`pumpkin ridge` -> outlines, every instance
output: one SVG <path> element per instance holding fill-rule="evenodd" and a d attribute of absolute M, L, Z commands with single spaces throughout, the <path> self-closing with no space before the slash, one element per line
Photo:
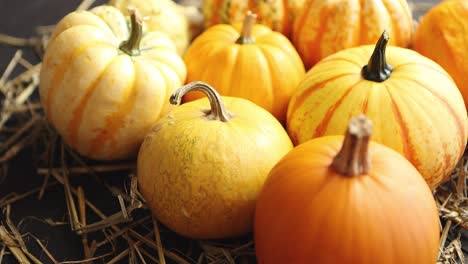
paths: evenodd
<path fill-rule="evenodd" d="M 458 134 L 460 134 L 464 135 L 464 137 L 460 137 L 461 141 L 460 144 L 460 148 L 465 150 L 466 144 L 465 140 L 467 136 L 467 132 L 464 127 L 462 121 L 459 117 L 457 112 L 453 109 L 450 103 L 443 97 L 435 91 L 431 89 L 425 85 L 421 84 L 420 82 L 416 80 L 410 79 L 403 77 L 399 77 L 401 78 L 414 83 L 418 86 L 432 94 L 435 97 L 444 105 L 445 105 L 453 117 L 459 132 Z"/>
<path fill-rule="evenodd" d="M 423 67 L 429 70 L 431 70 L 441 75 L 445 76 L 450 79 L 453 79 L 447 72 L 438 70 L 437 68 L 424 64 L 417 63 L 413 62 L 410 62 L 406 63 L 400 64 L 394 67 L 394 71 L 398 70 L 397 69 L 401 70 L 400 68 L 402 67 L 409 66 L 413 65 L 419 67 Z"/>
<path fill-rule="evenodd" d="M 49 120 L 53 120 L 52 112 L 51 108 L 52 102 L 52 97 L 54 93 L 55 95 L 55 90 L 60 87 L 69 67 L 68 66 L 72 63 L 73 59 L 83 53 L 89 48 L 93 46 L 102 45 L 111 45 L 110 43 L 103 41 L 97 41 L 95 42 L 91 42 L 86 45 L 81 46 L 70 52 L 69 56 L 65 58 L 61 64 L 56 66 L 57 71 L 54 71 L 54 75 L 51 79 L 51 83 L 50 88 L 47 92 L 45 99 L 44 105 L 46 109 L 48 109 L 47 113 L 47 117 Z"/>
<path fill-rule="evenodd" d="M 359 8 L 360 6 L 359 15 L 359 27 L 356 28 L 359 30 L 358 34 L 358 38 L 354 44 L 354 46 L 358 46 L 361 43 L 363 43 L 363 35 L 364 21 L 362 9 L 363 9 L 365 3 L 363 3 L 363 0 L 359 0 Z"/>
<path fill-rule="evenodd" d="M 89 100 L 92 94 L 102 79 L 102 77 L 106 74 L 108 69 L 116 60 L 119 55 L 114 56 L 102 70 L 95 80 L 85 89 L 86 91 L 84 95 L 77 106 L 74 110 L 71 118 L 68 125 L 68 130 L 70 131 L 69 142 L 68 142 L 73 148 L 77 148 L 77 134 L 82 122 L 83 114 Z"/>
<path fill-rule="evenodd" d="M 325 131 L 328 126 L 330 121 L 333 116 L 333 114 L 338 108 L 344 100 L 350 94 L 354 87 L 358 86 L 362 81 L 363 80 L 359 80 L 359 81 L 350 86 L 350 87 L 346 88 L 346 92 L 327 110 L 325 115 L 321 121 L 317 126 L 315 129 L 315 134 L 314 132 L 313 138 L 319 137 L 323 135 L 324 135 Z"/>
<path fill-rule="evenodd" d="M 135 86 L 136 79 L 136 72 L 135 66 L 132 62 L 134 74 L 133 75 L 134 77 L 127 87 L 127 89 L 132 89 L 127 96 L 119 106 L 119 109 L 115 112 L 108 115 L 105 121 L 106 125 L 98 131 L 97 135 L 91 140 L 90 147 L 87 155 L 93 155 L 101 148 L 99 147 L 104 147 L 105 142 L 111 141 L 112 146 L 117 146 L 118 144 L 115 139 L 116 132 L 125 124 L 123 124 L 125 117 L 125 115 L 131 111 L 134 107 L 136 100 L 137 90 Z"/>
<path fill-rule="evenodd" d="M 385 87 L 389 97 L 393 114 L 394 114 L 395 120 L 397 122 L 400 129 L 401 142 L 402 144 L 404 156 L 414 165 L 412 166 L 418 167 L 422 164 L 421 163 L 420 161 L 416 159 L 416 153 L 414 150 L 414 146 L 413 146 L 409 143 L 410 139 L 409 134 L 409 129 L 405 122 L 404 121 L 401 113 L 391 93 L 389 88 L 384 84 Z"/>
<path fill-rule="evenodd" d="M 310 5 L 306 5 L 306 8 L 296 20 L 296 21 L 293 26 L 293 42 L 298 43 L 299 43 L 299 39 L 301 35 L 300 32 L 302 32 L 306 19 L 307 21 L 308 16 L 306 15 L 310 10 L 312 8 L 312 4 Z M 296 27 L 296 25 L 300 25 Z"/>
<path fill-rule="evenodd" d="M 384 13 L 388 15 L 390 22 L 391 26 L 391 30 L 389 33 L 387 28 L 386 30 L 385 28 L 385 32 L 386 31 L 391 35 L 393 39 L 393 43 L 398 43 L 398 34 L 394 34 L 395 29 L 394 24 L 395 26 L 394 20 L 392 18 L 391 13 L 388 8 L 385 1 L 381 1 L 384 11 Z"/>
<path fill-rule="evenodd" d="M 353 75 L 355 74 L 346 73 L 344 74 L 338 75 L 315 84 L 312 86 L 303 91 L 300 95 L 296 97 L 295 102 L 291 101 L 292 104 L 287 108 L 291 109 L 287 111 L 290 113 L 288 115 L 288 121 L 302 105 L 307 98 L 313 93 L 317 90 L 324 88 L 329 82 L 336 80 L 347 75 Z M 307 80 L 310 78 L 305 78 L 303 82 Z M 300 86 L 301 84 L 297 85 Z"/>
<path fill-rule="evenodd" d="M 330 62 L 341 61 L 347 62 L 351 64 L 355 65 L 359 68 L 359 72 L 363 65 L 355 61 L 345 58 L 341 57 L 337 57 L 333 56 L 333 57 L 324 58 L 321 62 L 318 63 L 322 64 Z M 316 65 L 318 65 L 317 63 Z"/>
<path fill-rule="evenodd" d="M 108 33 L 111 33 L 117 41 L 117 42 L 121 42 L 122 41 L 118 36 L 118 32 L 114 31 L 114 28 L 110 25 L 108 20 L 106 19 L 101 18 L 99 15 L 91 11 L 86 11 L 93 15 L 98 19 L 102 21 L 107 27 L 109 31 Z M 104 30 L 101 28 L 95 27 L 101 30 Z M 95 25 L 90 25 L 93 26 Z"/>
<path fill-rule="evenodd" d="M 434 175 L 432 175 L 426 179 L 427 183 L 431 186 L 432 186 L 438 182 L 440 182 L 440 177 L 445 177 L 447 168 L 450 168 L 451 164 L 452 164 L 450 154 L 446 151 L 446 147 L 442 147 L 441 149 L 440 147 L 441 152 L 440 156 L 443 156 L 444 160 L 444 164 L 440 163 L 437 163 L 437 165 L 434 165 Z M 410 102 L 411 100 L 410 104 L 415 108 L 418 108 L 424 111 L 424 105 L 421 104 L 417 98 L 416 99 L 411 96 L 407 95 L 406 97 Z M 435 133 L 438 131 L 434 131 L 433 134 L 436 134 L 440 141 L 440 142 L 444 142 L 443 137 L 440 133 Z M 418 84 L 416 82 L 414 87 L 413 85 L 411 88 L 420 88 Z M 432 93 L 426 89 L 423 89 L 423 90 L 432 95 Z M 429 116 L 430 123 L 433 124 L 432 120 Z M 435 175 L 435 172 L 440 172 L 440 174 Z"/>
<path fill-rule="evenodd" d="M 160 116 L 162 111 L 168 106 L 169 102 L 169 97 L 172 92 L 170 89 L 171 89 L 170 85 L 170 82 L 165 74 L 164 73 L 163 75 L 164 71 L 160 69 L 165 67 L 169 70 L 173 72 L 178 76 L 178 74 L 169 66 L 163 63 L 151 61 L 143 60 L 141 60 L 141 63 L 147 64 L 151 66 L 153 68 L 160 73 L 166 84 L 166 87 L 165 92 L 166 90 L 165 98 L 168 100 L 165 100 L 164 104 L 161 108 L 161 112 L 156 115 Z"/>
<path fill-rule="evenodd" d="M 270 86 L 269 92 L 272 96 L 271 97 L 272 100 L 268 106 L 268 109 L 271 109 L 271 113 L 274 113 L 275 116 L 277 116 L 275 109 L 278 105 L 276 101 L 277 97 L 275 91 L 276 91 L 275 87 L 277 82 L 276 78 L 272 77 L 277 75 L 275 74 L 271 74 L 275 72 L 272 67 L 271 62 L 268 58 L 272 58 L 272 56 L 268 54 L 269 55 L 264 54 L 266 53 L 265 48 L 259 47 L 261 46 L 255 45 L 256 49 L 258 49 L 258 54 L 262 54 L 261 55 L 266 62 L 267 66 L 266 72 L 267 72 L 265 76 L 268 76 L 268 78 Z"/>

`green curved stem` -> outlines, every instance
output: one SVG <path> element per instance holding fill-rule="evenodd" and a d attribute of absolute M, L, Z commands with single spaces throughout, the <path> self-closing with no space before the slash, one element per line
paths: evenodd
<path fill-rule="evenodd" d="M 130 17 L 131 21 L 131 29 L 129 38 L 120 45 L 120 49 L 124 52 L 131 56 L 136 56 L 140 54 L 140 44 L 142 36 L 142 27 L 143 19 L 140 14 L 136 8 L 129 8 Z"/>

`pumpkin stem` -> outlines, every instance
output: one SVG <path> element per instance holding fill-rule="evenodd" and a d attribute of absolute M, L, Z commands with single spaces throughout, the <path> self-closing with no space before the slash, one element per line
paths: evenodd
<path fill-rule="evenodd" d="M 237 45 L 238 44 L 250 44 L 254 43 L 254 40 L 252 36 L 253 26 L 254 26 L 256 21 L 257 15 L 253 13 L 249 10 L 247 12 L 243 22 L 243 25 L 240 37 L 236 40 Z"/>
<path fill-rule="evenodd" d="M 227 111 L 220 95 L 214 88 L 206 83 L 200 81 L 196 81 L 185 85 L 178 89 L 171 95 L 170 99 L 170 103 L 176 105 L 180 104 L 183 96 L 187 93 L 193 91 L 200 91 L 204 93 L 208 97 L 210 104 L 210 110 L 207 114 L 207 118 L 214 120 L 219 120 L 224 122 L 228 121 L 234 116 Z"/>
<path fill-rule="evenodd" d="M 131 30 L 129 38 L 120 45 L 120 49 L 124 52 L 131 56 L 136 56 L 140 54 L 140 43 L 142 36 L 142 27 L 143 19 L 141 15 L 136 8 L 132 7 L 131 7 L 127 10 L 129 10 L 131 23 Z"/>
<path fill-rule="evenodd" d="M 362 75 L 366 80 L 378 82 L 382 82 L 389 78 L 394 68 L 386 62 L 386 58 L 385 53 L 387 44 L 389 40 L 389 33 L 386 31 L 384 31 L 378 41 L 376 45 L 373 53 L 367 65 L 362 68 Z"/>
<path fill-rule="evenodd" d="M 343 142 L 342 148 L 334 158 L 331 167 L 337 172 L 342 175 L 353 176 L 367 174 L 370 170 L 370 160 L 368 150 L 372 127 L 372 122 L 363 115 L 351 119 Z"/>

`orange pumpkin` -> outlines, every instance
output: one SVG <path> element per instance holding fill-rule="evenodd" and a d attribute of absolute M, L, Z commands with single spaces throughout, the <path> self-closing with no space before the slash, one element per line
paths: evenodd
<path fill-rule="evenodd" d="M 346 0 L 335 0 L 331 1 L 315 0 L 309 0 L 305 5 L 302 12 L 295 21 L 292 36 L 293 42 L 301 56 L 307 69 L 311 67 L 323 58 L 344 49 L 365 44 L 372 44 L 379 36 L 383 30 L 388 30 L 393 37 L 389 44 L 404 47 L 409 46 L 411 40 L 413 27 L 412 20 L 412 15 L 406 0 L 372 0 L 368 1 Z"/>
<path fill-rule="evenodd" d="M 243 25 L 237 24 L 233 26 L 225 24 L 217 25 L 210 28 L 197 38 L 189 48 L 184 58 L 187 68 L 187 82 L 202 81 L 209 83 L 216 87 L 221 95 L 245 98 L 252 101 L 267 110 L 281 121 L 285 121 L 287 106 L 291 96 L 295 90 L 297 85 L 305 75 L 305 70 L 299 56 L 293 46 L 286 37 L 262 25 L 254 25 L 256 16 L 248 11 Z M 185 101 L 189 101 L 203 97 L 201 92 L 186 94 Z"/>
<path fill-rule="evenodd" d="M 467 65 L 468 57 L 468 50 L 467 46 L 468 40 L 468 1 L 464 0 L 449 0 L 440 3 L 423 16 L 416 30 L 413 45 L 413 49 L 426 56 L 432 59 L 443 67 L 454 79 L 464 98 L 465 105 L 468 105 L 468 69 Z"/>
<path fill-rule="evenodd" d="M 461 95 L 452 79 L 439 65 L 411 50 L 397 47 L 386 47 L 389 36 L 385 32 L 376 46 L 362 46 L 341 51 L 324 59 L 311 69 L 300 84 L 290 102 L 287 122 L 288 132 L 295 144 L 299 144 L 316 137 L 341 134 L 346 125 L 342 120 L 348 120 L 352 116 L 363 112 L 370 117 L 375 124 L 374 140 L 400 152 L 418 169 L 431 187 L 435 187 L 445 179 L 453 170 L 463 153 L 467 142 L 468 130 L 467 112 Z"/>
<path fill-rule="evenodd" d="M 274 30 L 282 33 L 287 36 L 290 34 L 291 24 L 288 8 L 288 2 L 284 0 L 257 1 L 253 0 L 204 0 L 202 9 L 205 20 L 205 27 L 207 28 L 220 23 L 229 24 L 240 23 L 244 19 L 245 13 L 249 10 L 257 14 L 258 14 L 260 23 L 269 27 Z"/>
<path fill-rule="evenodd" d="M 430 190 L 417 170 L 400 154 L 384 146 L 374 142 L 369 142 L 371 123 L 364 116 L 351 120 L 345 136 L 331 136 L 314 139 L 295 148 L 279 161 L 272 170 L 257 200 L 255 215 L 254 234 L 258 264 L 302 264 L 306 263 L 323 264 L 350 263 L 368 264 L 419 263 L 436 263 L 439 247 L 439 221 L 437 208 Z"/>

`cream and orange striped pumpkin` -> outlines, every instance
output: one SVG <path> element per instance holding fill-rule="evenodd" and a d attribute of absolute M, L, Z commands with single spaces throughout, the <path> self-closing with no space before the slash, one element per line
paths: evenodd
<path fill-rule="evenodd" d="M 288 4 L 288 0 L 271 0 L 267 1 L 245 0 L 203 0 L 203 13 L 205 20 L 205 27 L 207 28 L 217 24 L 228 24 L 241 23 L 244 19 L 246 12 L 250 10 L 258 16 L 257 23 L 265 25 L 275 31 L 279 31 L 288 37 L 292 27 L 291 22 L 291 16 L 289 12 Z M 294 7 L 297 7 L 296 0 Z"/>
<path fill-rule="evenodd" d="M 327 135 L 340 135 L 346 128 L 346 120 L 361 113 L 367 115 L 374 123 L 373 139 L 403 154 L 419 171 L 431 187 L 435 187 L 450 174 L 463 154 L 467 140 L 468 128 L 467 114 L 462 97 L 453 80 L 444 69 L 434 62 L 412 50 L 395 47 L 389 47 L 385 50 L 389 35 L 384 34 L 378 43 L 373 54 L 374 46 L 365 46 L 352 48 L 339 52 L 324 59 L 312 68 L 298 87 L 289 104 L 287 118 L 287 129 L 294 143 L 299 144 L 311 139 Z M 387 52 L 387 65 L 385 51 Z"/>
<path fill-rule="evenodd" d="M 380 35 L 383 30 L 389 31 L 392 36 L 391 45 L 403 47 L 408 47 L 411 41 L 413 28 L 412 15 L 406 0 L 371 0 L 367 1 L 349 0 L 309 0 L 304 4 L 303 9 L 295 20 L 292 35 L 292 39 L 295 46 L 302 58 L 307 70 L 321 59 L 336 52 L 348 48 L 368 44 L 373 44 Z"/>
<path fill-rule="evenodd" d="M 136 11 L 133 11 L 130 30 L 124 15 L 116 8 L 109 6 L 101 6 L 89 11 L 79 11 L 73 12 L 64 17 L 55 28 L 44 57 L 40 77 L 40 98 L 48 120 L 58 132 L 66 143 L 81 154 L 90 158 L 102 160 L 111 160 L 135 157 L 143 138 L 160 116 L 170 110 L 169 97 L 174 90 L 184 83 L 186 76 L 186 69 L 183 60 L 177 55 L 175 47 L 171 40 L 161 33 L 152 32 L 142 35 L 141 19 Z"/>

